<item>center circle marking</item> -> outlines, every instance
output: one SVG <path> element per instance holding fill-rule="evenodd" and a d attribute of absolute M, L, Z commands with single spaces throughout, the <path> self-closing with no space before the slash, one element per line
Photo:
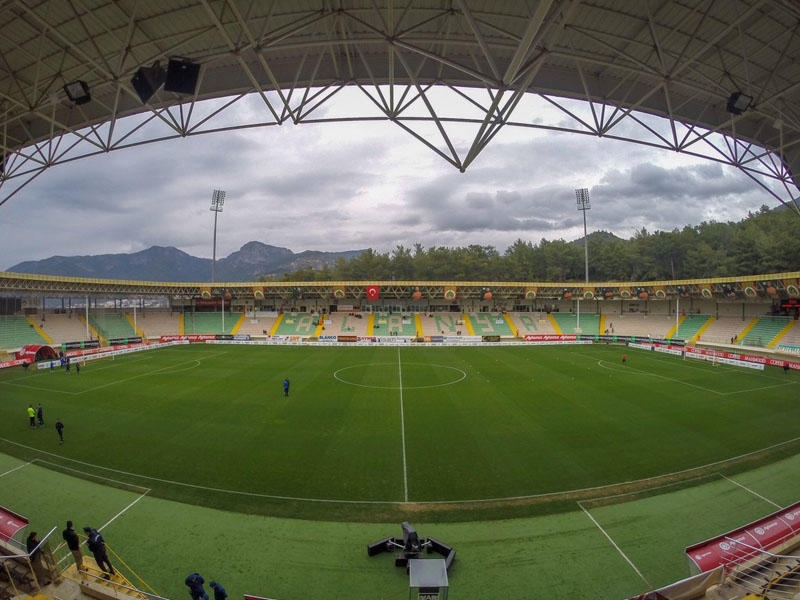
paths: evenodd
<path fill-rule="evenodd" d="M 402 363 L 406 366 L 417 365 L 423 365 L 438 369 L 454 371 L 453 379 L 437 384 L 413 386 L 415 385 L 405 385 L 385 386 L 360 383 L 346 379 L 341 373 L 355 369 L 360 369 L 373 368 L 377 366 L 395 366 L 397 363 L 371 363 L 353 365 L 336 370 L 333 374 L 334 378 L 342 383 L 359 387 L 374 389 L 397 390 L 401 389 L 408 390 L 438 388 L 456 384 L 466 379 L 467 375 L 465 371 L 451 366 L 427 363 Z"/>

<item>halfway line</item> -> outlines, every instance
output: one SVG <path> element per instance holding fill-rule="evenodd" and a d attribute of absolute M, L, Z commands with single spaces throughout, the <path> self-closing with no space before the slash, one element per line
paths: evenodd
<path fill-rule="evenodd" d="M 397 352 L 398 363 L 399 385 L 400 408 L 401 424 L 402 450 L 403 469 L 404 489 L 404 501 L 408 503 L 408 482 L 407 471 L 406 448 L 404 421 L 403 385 L 402 384 L 402 366 L 400 358 L 400 349 L 398 345 Z"/>

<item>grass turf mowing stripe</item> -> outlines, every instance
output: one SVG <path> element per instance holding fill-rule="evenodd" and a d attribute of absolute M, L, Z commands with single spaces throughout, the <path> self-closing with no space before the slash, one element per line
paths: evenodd
<path fill-rule="evenodd" d="M 429 502 L 451 503 L 538 496 L 650 478 L 740 456 L 799 436 L 798 408 L 791 398 L 798 379 L 770 369 L 761 373 L 682 360 L 645 351 L 627 350 L 628 365 L 620 364 L 621 348 L 603 345 L 559 348 L 513 347 L 429 348 L 348 347 L 344 348 L 195 346 L 165 349 L 87 366 L 79 376 L 61 372 L 1 373 L 3 437 L 33 450 L 5 449 L 26 457 L 48 452 L 108 469 L 153 478 L 153 493 L 185 501 L 246 511 L 325 515 L 325 510 L 297 507 L 302 499 L 344 504 L 386 503 L 388 512 L 407 501 L 419 509 Z M 67 425 L 65 446 L 55 447 L 55 433 L 49 428 L 31 431 L 25 427 L 25 403 L 44 401 L 48 424 L 60 417 Z M 349 510 L 352 518 L 367 518 L 371 510 L 336 508 L 337 519 Z M 287 375 L 293 381 L 291 398 L 283 398 L 281 383 Z M 130 482 L 151 486 L 136 476 Z"/>

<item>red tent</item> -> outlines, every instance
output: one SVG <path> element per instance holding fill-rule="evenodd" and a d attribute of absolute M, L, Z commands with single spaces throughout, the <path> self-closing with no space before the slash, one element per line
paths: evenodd
<path fill-rule="evenodd" d="M 21 350 L 16 352 L 15 355 L 18 360 L 23 360 L 30 364 L 40 360 L 53 359 L 58 359 L 58 354 L 52 347 L 45 345 L 26 345 Z"/>

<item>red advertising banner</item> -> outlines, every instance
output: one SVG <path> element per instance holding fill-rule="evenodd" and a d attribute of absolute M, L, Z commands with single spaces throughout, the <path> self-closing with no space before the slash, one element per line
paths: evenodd
<path fill-rule="evenodd" d="M 216 334 L 191 334 L 187 335 L 164 335 L 160 337 L 160 342 L 186 341 L 191 342 L 197 342 L 212 341 L 217 339 Z"/>
<path fill-rule="evenodd" d="M 13 537 L 18 531 L 28 525 L 28 521 L 25 517 L 18 515 L 3 507 L 0 507 L 0 539 L 7 541 Z"/>
<path fill-rule="evenodd" d="M 553 334 L 530 334 L 524 336 L 524 341 L 539 342 L 566 341 L 575 341 L 578 339 L 576 334 L 561 335 Z"/>
<path fill-rule="evenodd" d="M 21 366 L 25 361 L 20 359 L 16 359 L 14 360 L 4 361 L 0 361 L 0 369 L 8 368 L 16 366 Z"/>
<path fill-rule="evenodd" d="M 800 533 L 800 501 L 789 507 L 732 531 L 686 548 L 685 552 L 691 564 L 701 573 L 731 563 L 736 564 L 758 555 L 763 551 L 769 551 Z"/>

